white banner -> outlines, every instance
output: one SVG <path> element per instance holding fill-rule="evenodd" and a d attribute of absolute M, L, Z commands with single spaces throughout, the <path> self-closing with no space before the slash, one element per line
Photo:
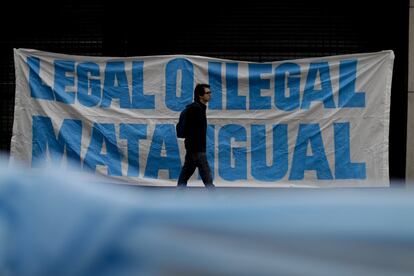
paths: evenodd
<path fill-rule="evenodd" d="M 67 167 L 74 171 L 85 171 L 108 176 L 111 181 L 117 180 L 139 185 L 162 186 L 175 186 L 185 156 L 184 141 L 176 137 L 175 128 L 181 110 L 192 101 L 194 88 L 197 83 L 207 83 L 211 85 L 212 98 L 208 105 L 207 154 L 215 185 L 225 187 L 381 187 L 389 185 L 388 161 L 388 145 L 390 94 L 394 55 L 392 51 L 259 63 L 219 59 L 207 57 L 179 55 L 131 57 L 97 57 L 66 55 L 27 49 L 15 49 L 16 91 L 13 133 L 11 144 L 11 162 L 27 162 L 32 168 L 47 167 Z M 204 186 L 196 172 L 189 182 L 189 186 Z"/>

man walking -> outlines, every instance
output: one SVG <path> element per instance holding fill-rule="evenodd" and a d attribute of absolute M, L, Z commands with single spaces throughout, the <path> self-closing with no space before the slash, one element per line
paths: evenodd
<path fill-rule="evenodd" d="M 207 131 L 206 104 L 211 100 L 211 95 L 210 86 L 207 84 L 197 84 L 194 90 L 194 101 L 188 108 L 186 115 L 186 130 L 185 145 L 186 153 L 184 166 L 182 167 L 178 182 L 178 186 L 180 187 L 186 186 L 188 180 L 193 174 L 197 167 L 203 182 L 206 187 L 214 187 L 211 171 L 206 156 L 206 135 Z"/>

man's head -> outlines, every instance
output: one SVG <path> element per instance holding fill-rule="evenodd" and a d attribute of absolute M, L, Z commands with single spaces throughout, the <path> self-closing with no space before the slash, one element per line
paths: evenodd
<path fill-rule="evenodd" d="M 204 103 L 202 104 L 206 104 L 209 100 L 210 102 L 211 96 L 210 85 L 206 84 L 197 84 L 194 90 L 194 101 Z"/>

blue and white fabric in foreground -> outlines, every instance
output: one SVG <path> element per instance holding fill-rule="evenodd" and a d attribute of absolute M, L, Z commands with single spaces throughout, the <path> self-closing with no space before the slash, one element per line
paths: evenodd
<path fill-rule="evenodd" d="M 0 171 L 0 275 L 160 275 L 354 275 L 414 275 L 414 209 L 413 192 L 408 190 L 331 190 L 217 189 L 211 190 L 190 188 L 183 190 L 134 187 L 96 183 L 100 179 L 80 178 L 56 171 L 32 171 L 20 168 L 8 168 L 3 166 Z"/>

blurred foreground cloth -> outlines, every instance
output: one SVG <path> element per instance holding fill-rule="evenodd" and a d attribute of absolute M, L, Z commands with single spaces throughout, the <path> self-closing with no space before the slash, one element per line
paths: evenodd
<path fill-rule="evenodd" d="M 0 275 L 308 275 L 414 275 L 414 192 L 407 189 L 311 189 L 237 189 L 225 188 L 209 190 L 204 188 L 173 189 L 133 187 L 121 185 L 99 183 L 99 179 L 76 176 L 54 170 L 33 172 L 27 169 L 1 167 L 0 178 Z"/>

